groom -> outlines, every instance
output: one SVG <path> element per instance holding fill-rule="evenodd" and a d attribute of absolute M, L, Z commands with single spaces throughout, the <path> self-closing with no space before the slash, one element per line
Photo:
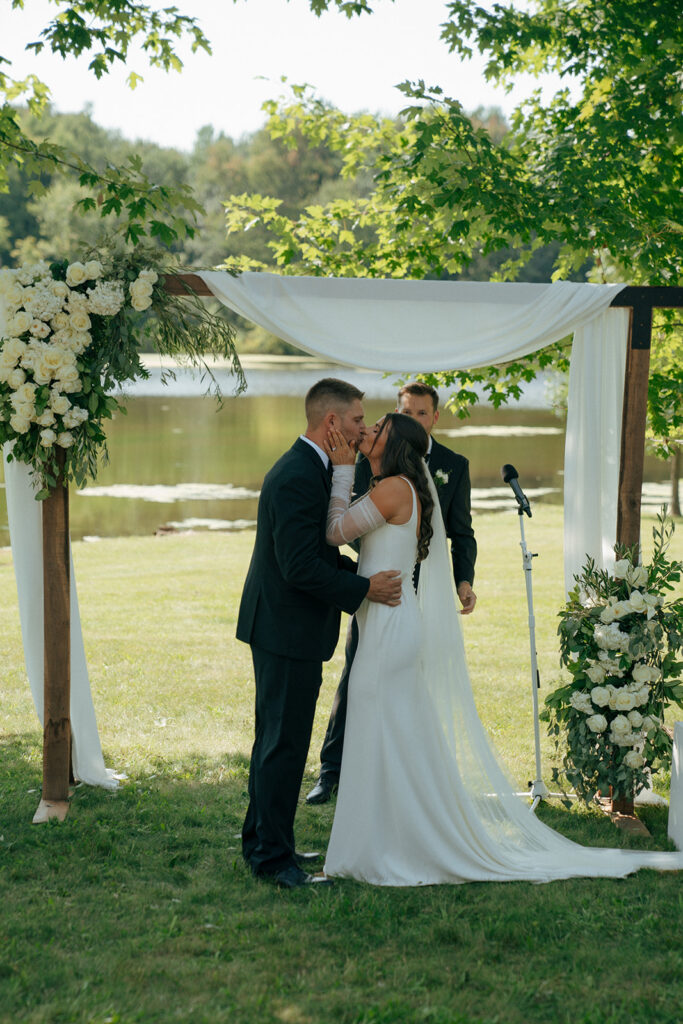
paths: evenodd
<path fill-rule="evenodd" d="M 474 609 L 477 597 L 472 589 L 477 549 L 471 522 L 469 465 L 467 459 L 435 441 L 432 436 L 432 430 L 439 418 L 437 390 L 428 385 L 416 382 L 400 388 L 396 411 L 413 417 L 419 421 L 429 436 L 429 446 L 426 461 L 436 486 L 447 535 L 450 539 L 453 574 L 463 614 L 470 614 Z M 350 621 L 346 645 L 346 661 L 335 697 L 321 754 L 321 768 L 319 780 L 306 797 L 308 804 L 326 803 L 336 790 L 340 776 L 346 716 L 348 681 L 358 643 L 358 629 L 355 618 Z M 371 478 L 370 463 L 362 457 L 356 465 L 354 490 L 356 497 L 368 491 Z"/>
<path fill-rule="evenodd" d="M 251 645 L 256 688 L 255 735 L 249 774 L 249 804 L 242 832 L 243 856 L 256 876 L 270 878 L 283 888 L 295 888 L 318 880 L 301 869 L 302 856 L 295 853 L 293 823 L 308 751 L 317 697 L 322 679 L 322 663 L 332 657 L 339 636 L 340 610 L 353 614 L 365 598 L 392 606 L 400 604 L 401 573 L 386 570 L 368 579 L 355 574 L 356 563 L 325 542 L 326 520 L 330 493 L 331 467 L 323 446 L 331 429 L 337 429 L 354 448 L 364 433 L 363 392 L 341 380 L 326 377 L 310 389 L 304 402 L 308 429 L 266 474 L 259 501 L 255 544 L 238 614 L 237 638 Z"/>

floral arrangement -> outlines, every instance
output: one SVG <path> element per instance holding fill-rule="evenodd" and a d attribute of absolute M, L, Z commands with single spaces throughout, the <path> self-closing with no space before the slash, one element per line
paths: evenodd
<path fill-rule="evenodd" d="M 575 578 L 576 583 L 560 616 L 561 663 L 571 672 L 571 682 L 558 688 L 546 698 L 545 718 L 558 746 L 564 740 L 563 775 L 586 804 L 611 788 L 614 798 L 630 800 L 648 785 L 651 773 L 670 763 L 672 740 L 664 725 L 664 712 L 672 702 L 683 706 L 683 685 L 679 681 L 683 665 L 676 657 L 683 646 L 683 598 L 667 599 L 681 577 L 683 563 L 665 558 L 674 527 L 663 511 L 653 531 L 654 551 L 650 565 L 637 565 L 631 550 L 617 546 L 613 573 L 597 569 L 592 559 Z M 561 782 L 559 769 L 554 769 L 554 781 Z"/>
<path fill-rule="evenodd" d="M 140 343 L 144 335 L 151 334 L 159 351 L 185 355 L 208 374 L 220 398 L 218 386 L 203 358 L 209 351 L 228 356 L 238 379 L 237 390 L 243 390 L 244 381 L 234 348 L 232 330 L 225 321 L 207 311 L 195 296 L 171 296 L 162 288 L 167 267 L 160 262 L 159 250 L 151 249 L 108 253 L 105 246 L 104 257 L 80 261 L 38 262 L 0 271 L 0 354 L 0 443 L 13 442 L 9 458 L 31 464 L 39 479 L 41 499 L 56 482 L 63 461 L 65 478 L 82 486 L 87 477 L 95 477 L 98 460 L 107 453 L 103 422 L 123 407 L 120 392 L 125 383 L 148 375 L 139 358 Z"/>
<path fill-rule="evenodd" d="M 439 468 L 434 475 L 434 483 L 437 488 L 444 486 L 448 483 L 450 474 Z"/>

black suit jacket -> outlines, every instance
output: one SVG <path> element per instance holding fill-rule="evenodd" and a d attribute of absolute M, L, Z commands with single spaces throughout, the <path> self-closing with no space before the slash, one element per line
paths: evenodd
<path fill-rule="evenodd" d="M 471 510 L 469 464 L 467 459 L 439 443 L 432 436 L 432 446 L 428 461 L 429 468 L 435 483 L 447 534 L 450 540 L 454 579 L 456 586 L 465 581 L 473 584 L 477 547 L 471 520 Z M 372 475 L 369 461 L 362 456 L 357 463 L 354 484 L 354 494 L 359 497 L 368 490 Z M 439 470 L 448 477 L 447 481 L 441 483 L 436 475 Z"/>
<path fill-rule="evenodd" d="M 237 638 L 271 653 L 301 660 L 328 660 L 334 653 L 339 633 L 340 609 L 352 614 L 357 610 L 369 588 L 369 579 L 355 576 L 355 563 L 339 554 L 338 548 L 326 544 L 325 531 L 330 491 L 329 478 L 318 452 L 299 438 L 289 451 L 282 456 L 265 477 L 258 507 L 255 544 L 240 604 L 237 627 Z"/>

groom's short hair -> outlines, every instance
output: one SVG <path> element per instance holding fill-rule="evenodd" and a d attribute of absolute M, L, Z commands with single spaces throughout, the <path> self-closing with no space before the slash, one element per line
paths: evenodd
<path fill-rule="evenodd" d="M 434 411 L 437 411 L 439 398 L 438 393 L 434 387 L 422 382 L 412 382 L 402 386 L 398 393 L 398 404 L 400 404 L 400 399 L 404 394 L 408 394 L 422 397 L 429 396 L 432 400 Z"/>
<path fill-rule="evenodd" d="M 354 385 L 336 378 L 324 378 L 310 388 L 305 399 L 305 411 L 309 426 L 316 427 L 328 412 L 341 406 L 351 405 L 354 401 L 363 399 L 364 393 Z"/>

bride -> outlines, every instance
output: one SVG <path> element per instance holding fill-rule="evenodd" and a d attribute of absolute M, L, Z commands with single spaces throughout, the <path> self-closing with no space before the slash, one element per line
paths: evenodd
<path fill-rule="evenodd" d="M 396 608 L 364 601 L 357 613 L 359 643 L 350 677 L 345 743 L 335 816 L 325 864 L 326 875 L 355 878 L 374 884 L 400 886 L 490 880 L 528 880 L 542 882 L 575 876 L 623 876 L 644 866 L 673 871 L 683 868 L 683 854 L 584 848 L 543 825 L 516 794 L 497 759 L 477 714 L 466 665 L 459 615 L 455 603 L 445 532 L 435 488 L 424 462 L 428 441 L 423 429 L 413 418 L 392 412 L 368 430 L 358 448 L 370 461 L 374 476 L 370 492 L 350 505 L 355 455 L 340 433 L 331 432 L 326 450 L 335 468 L 327 524 L 327 542 L 340 546 L 362 536 L 358 571 L 366 576 L 389 567 L 402 570 L 402 601 Z M 413 586 L 414 563 L 420 562 L 418 593 Z"/>

